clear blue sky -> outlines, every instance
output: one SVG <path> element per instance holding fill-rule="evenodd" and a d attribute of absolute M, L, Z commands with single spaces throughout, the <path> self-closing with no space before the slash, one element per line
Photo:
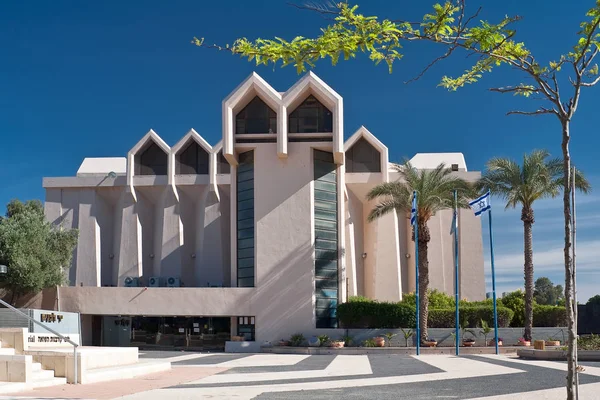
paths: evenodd
<path fill-rule="evenodd" d="M 151 127 L 172 146 L 192 127 L 214 145 L 221 137 L 221 100 L 254 70 L 278 90 L 285 91 L 299 78 L 293 68 L 259 67 L 225 53 L 197 48 L 189 43 L 193 36 L 205 36 L 208 42 L 227 43 L 240 36 L 257 37 L 312 35 L 327 22 L 317 15 L 288 6 L 284 0 L 256 2 L 152 1 L 4 1 L 0 5 L 0 205 L 12 199 L 43 199 L 42 176 L 73 176 L 84 157 L 123 156 Z M 506 111 L 521 107 L 533 109 L 535 102 L 488 92 L 486 88 L 525 82 L 523 74 L 508 69 L 498 70 L 478 84 L 452 94 L 436 87 L 442 74 L 459 74 L 471 60 L 459 55 L 433 68 L 423 79 L 409 85 L 403 84 L 442 51 L 432 46 L 420 45 L 407 47 L 405 57 L 389 75 L 385 66 L 374 67 L 365 56 L 333 68 L 325 60 L 313 70 L 345 98 L 345 137 L 364 124 L 389 147 L 392 161 L 421 152 L 463 152 L 470 170 L 481 170 L 491 156 L 519 157 L 535 148 L 547 148 L 553 155 L 560 156 L 560 124 L 552 117 L 505 116 Z M 472 10 L 485 3 L 481 18 L 496 20 L 506 14 L 525 17 L 518 26 L 518 39 L 525 41 L 541 61 L 553 60 L 571 48 L 581 18 L 594 1 L 563 2 L 555 0 L 506 1 L 500 2 L 471 2 Z M 557 283 L 563 281 L 561 211 L 560 200 L 539 203 L 534 228 L 534 257 L 536 276 L 548 276 Z M 519 211 L 506 213 L 495 202 L 495 238 L 499 292 L 522 286 L 522 228 Z M 579 196 L 579 284 L 581 300 L 598 293 L 600 248 L 598 235 L 600 195 Z M 600 146 L 596 115 L 600 89 L 586 90 L 573 125 L 572 153 L 577 165 L 587 173 L 595 187 L 600 183 L 596 152 L 589 150 Z M 419 19 L 429 9 L 429 1 L 362 1 L 362 12 L 397 19 Z"/>

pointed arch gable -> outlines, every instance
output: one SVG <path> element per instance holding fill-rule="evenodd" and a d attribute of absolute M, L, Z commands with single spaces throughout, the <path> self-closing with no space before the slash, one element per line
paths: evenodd
<path fill-rule="evenodd" d="M 127 160 L 127 183 L 135 201 L 137 201 L 137 197 L 133 185 L 133 176 L 136 175 L 136 159 L 143 151 L 147 150 L 149 146 L 154 146 L 164 153 L 167 161 L 166 174 L 167 175 L 169 184 L 171 184 L 173 180 L 173 163 L 171 162 L 172 158 L 170 157 L 171 149 L 166 143 L 154 130 L 150 129 L 133 147 L 128 153 Z M 153 149 L 154 152 L 157 149 Z"/>
<path fill-rule="evenodd" d="M 243 81 L 223 102 L 223 154 L 232 165 L 237 165 L 237 159 L 235 155 L 234 148 L 235 139 L 234 134 L 236 112 L 247 105 L 256 95 L 276 113 L 279 113 L 281 101 L 281 94 L 274 89 L 263 79 L 257 74 L 254 71 L 250 76 Z"/>
<path fill-rule="evenodd" d="M 344 159 L 343 144 L 343 98 L 311 71 L 306 74 L 287 91 L 284 94 L 282 100 L 282 115 L 286 119 L 280 118 L 285 125 L 282 130 L 283 135 L 278 135 L 278 139 L 287 143 L 288 121 L 288 114 L 296 109 L 307 98 L 312 95 L 324 106 L 333 113 L 332 124 L 333 147 L 334 161 L 339 164 L 343 163 Z"/>
<path fill-rule="evenodd" d="M 367 129 L 362 125 L 346 142 L 344 145 L 344 151 L 347 153 L 346 158 L 350 165 L 346 165 L 347 172 L 351 172 L 354 169 L 352 164 L 356 161 L 364 164 L 357 172 L 378 172 L 383 174 L 383 181 L 387 182 L 389 180 L 388 167 L 388 148 Z M 366 154 L 367 160 L 354 160 L 354 154 L 347 154 L 352 151 L 355 147 L 360 145 L 363 159 Z M 373 164 L 375 157 L 371 157 L 369 147 L 374 151 L 379 152 L 378 166 L 379 168 L 373 168 Z M 360 158 L 361 154 L 356 156 Z M 348 161 L 349 156 L 351 161 Z"/>
<path fill-rule="evenodd" d="M 174 174 L 209 174 L 210 156 L 212 153 L 212 146 L 193 129 L 191 129 L 172 149 L 171 155 L 175 169 Z"/>

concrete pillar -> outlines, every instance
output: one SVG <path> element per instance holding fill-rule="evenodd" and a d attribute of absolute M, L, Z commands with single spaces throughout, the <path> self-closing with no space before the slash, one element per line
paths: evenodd
<path fill-rule="evenodd" d="M 352 204 L 353 200 L 349 191 L 346 203 L 346 213 L 345 217 L 342 221 L 345 227 L 346 233 L 345 243 L 346 254 L 345 254 L 348 285 L 348 291 L 347 296 L 355 296 L 358 294 L 357 271 L 356 265 L 357 263 L 356 255 L 355 220 L 355 216 L 352 215 Z"/>
<path fill-rule="evenodd" d="M 141 226 L 140 221 L 136 212 L 136 204 L 131 193 L 127 189 L 121 193 L 115 210 L 114 236 L 114 252 L 113 267 L 114 281 L 116 286 L 124 286 L 124 279 L 128 276 L 141 276 L 143 271 L 141 233 Z"/>
<path fill-rule="evenodd" d="M 222 249 L 221 246 L 222 231 L 223 227 L 221 223 L 221 204 L 215 192 L 209 186 L 205 198 L 205 208 L 204 212 L 203 225 L 198 227 L 204 231 L 202 254 L 202 273 L 203 279 L 213 285 L 223 286 L 224 282 Z"/>
<path fill-rule="evenodd" d="M 400 251 L 397 215 L 395 211 L 366 224 L 365 235 L 365 250 L 366 256 L 365 260 L 366 274 L 370 281 L 367 287 L 367 296 L 382 301 L 399 301 L 402 297 L 401 286 Z M 367 215 L 377 202 L 369 202 L 365 204 L 364 214 Z"/>
<path fill-rule="evenodd" d="M 203 187 L 201 192 L 198 193 L 195 204 L 194 224 L 195 226 L 195 240 L 194 247 L 195 245 L 194 273 L 196 286 L 200 287 L 204 287 L 208 286 L 209 282 L 206 277 L 204 267 L 205 269 L 204 253 L 204 243 L 205 231 L 204 227 L 205 223 L 205 208 L 207 196 L 209 191 L 209 187 Z"/>
<path fill-rule="evenodd" d="M 183 229 L 180 217 L 179 203 L 175 196 L 171 186 L 167 186 L 162 190 L 157 206 L 157 217 L 155 235 L 157 242 L 160 240 L 160 246 L 155 246 L 154 252 L 155 258 L 155 263 L 160 263 L 159 276 L 167 277 L 172 276 L 181 278 L 182 272 L 182 263 Z"/>
<path fill-rule="evenodd" d="M 459 214 L 460 277 L 460 296 L 471 301 L 485 300 L 485 276 L 483 250 L 482 235 L 482 227 L 481 218 L 475 216 L 471 210 L 465 209 L 460 209 Z M 487 214 L 482 216 L 487 218 Z M 488 236 L 488 231 L 484 233 Z"/>
<path fill-rule="evenodd" d="M 96 193 L 95 189 L 89 188 L 79 190 L 79 208 L 78 212 L 79 216 L 79 224 L 78 250 L 76 256 L 76 278 L 75 285 L 92 286 L 101 286 L 100 241 L 100 229 L 96 219 Z"/>
<path fill-rule="evenodd" d="M 55 225 L 60 225 L 61 221 L 61 211 L 62 193 L 62 189 L 58 188 L 47 188 L 44 206 L 44 212 L 47 220 L 51 223 Z"/>

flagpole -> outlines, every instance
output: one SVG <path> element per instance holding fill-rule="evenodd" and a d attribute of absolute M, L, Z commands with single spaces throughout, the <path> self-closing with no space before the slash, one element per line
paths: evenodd
<path fill-rule="evenodd" d="M 494 258 L 493 242 L 492 223 L 492 211 L 491 206 L 488 211 L 489 219 L 489 227 L 490 243 L 491 261 L 492 281 L 493 303 L 494 330 L 495 332 L 495 351 L 497 355 L 499 354 L 498 339 L 498 325 L 497 316 L 496 293 L 495 273 Z M 491 198 L 490 203 L 491 205 Z"/>
<path fill-rule="evenodd" d="M 458 219 L 457 206 L 457 192 L 458 191 L 454 190 L 454 217 L 452 223 L 454 224 L 453 228 L 454 232 L 455 273 L 455 339 L 456 355 L 459 356 L 459 264 L 458 266 L 459 260 L 458 233 L 458 224 L 457 217 Z"/>
<path fill-rule="evenodd" d="M 578 309 L 577 300 L 576 277 L 576 217 L 575 194 L 575 184 L 576 170 L 573 166 L 572 175 L 572 184 L 571 188 L 572 204 L 572 254 L 573 288 L 573 294 L 574 292 L 573 301 L 574 305 L 573 309 L 574 315 L 574 327 L 576 342 L 574 345 L 575 371 L 575 388 L 576 400 L 579 400 L 579 387 L 578 364 L 578 352 L 577 348 L 578 336 Z"/>
<path fill-rule="evenodd" d="M 420 310 L 419 287 L 419 262 L 418 239 L 418 206 L 417 193 L 415 190 L 413 193 L 413 197 L 415 205 L 415 220 L 414 224 L 415 238 L 415 250 L 416 288 L 415 292 L 416 296 L 416 356 L 420 355 Z"/>

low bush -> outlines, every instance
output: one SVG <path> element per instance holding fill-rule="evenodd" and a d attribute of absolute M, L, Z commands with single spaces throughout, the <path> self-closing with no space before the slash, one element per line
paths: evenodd
<path fill-rule="evenodd" d="M 410 327 L 415 326 L 415 307 L 401 303 L 378 302 L 367 299 L 356 300 L 356 298 L 348 302 L 338 305 L 337 312 L 338 318 L 342 327 L 355 329 L 364 328 L 387 328 Z"/>
<path fill-rule="evenodd" d="M 460 309 L 461 323 L 466 327 L 475 328 L 483 320 L 492 326 L 494 325 L 493 314 L 493 308 L 490 304 L 489 306 L 461 307 Z M 428 319 L 428 327 L 433 328 L 446 328 L 455 326 L 455 309 L 430 309 Z M 498 327 L 508 327 L 513 316 L 513 311 L 505 307 L 497 307 L 498 323 Z"/>
<path fill-rule="evenodd" d="M 565 307 L 546 305 L 539 305 L 535 304 L 533 310 L 533 327 L 563 327 L 567 325 L 566 318 L 566 311 Z"/>
<path fill-rule="evenodd" d="M 305 337 L 301 334 L 300 333 L 292 335 L 289 341 L 291 346 L 298 347 L 304 344 L 305 340 Z"/>
<path fill-rule="evenodd" d="M 580 350 L 600 350 L 600 335 L 591 335 L 587 336 L 583 336 L 579 337 L 577 341 L 579 351 Z"/>

